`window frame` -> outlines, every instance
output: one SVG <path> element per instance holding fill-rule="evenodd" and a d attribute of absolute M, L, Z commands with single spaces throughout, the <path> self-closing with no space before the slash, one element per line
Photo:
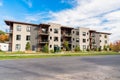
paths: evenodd
<path fill-rule="evenodd" d="M 15 50 L 20 50 L 21 48 L 21 44 L 16 44 L 15 46 Z"/>
<path fill-rule="evenodd" d="M 85 36 L 86 36 L 86 32 L 82 32 L 82 35 Z"/>
<path fill-rule="evenodd" d="M 31 31 L 31 27 L 29 26 L 27 26 L 26 31 L 29 32 Z"/>
<path fill-rule="evenodd" d="M 86 43 L 86 39 L 83 39 L 83 43 Z"/>
<path fill-rule="evenodd" d="M 79 38 L 76 38 L 76 42 L 79 42 Z"/>
<path fill-rule="evenodd" d="M 76 35 L 79 35 L 79 31 L 76 31 Z"/>
<path fill-rule="evenodd" d="M 58 37 L 54 37 L 54 41 L 57 42 L 59 41 Z"/>
<path fill-rule="evenodd" d="M 26 41 L 30 41 L 30 35 L 27 35 L 26 37 Z"/>
<path fill-rule="evenodd" d="M 17 25 L 16 29 L 17 31 L 21 31 L 22 29 L 23 28 L 19 25 Z"/>
<path fill-rule="evenodd" d="M 58 34 L 59 32 L 57 28 L 55 28 L 54 31 L 55 34 Z"/>
<path fill-rule="evenodd" d="M 16 35 L 16 40 L 21 40 L 21 35 Z"/>

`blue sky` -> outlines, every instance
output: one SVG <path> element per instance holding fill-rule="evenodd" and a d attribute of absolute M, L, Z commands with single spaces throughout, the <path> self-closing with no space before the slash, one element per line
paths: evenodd
<path fill-rule="evenodd" d="M 120 0 L 0 0 L 0 29 L 5 31 L 8 27 L 9 26 L 5 25 L 4 20 L 12 20 L 26 22 L 35 23 L 39 24 L 40 23 L 47 23 L 51 22 L 73 27 L 86 27 L 97 30 L 98 31 L 103 31 L 112 33 L 112 35 L 110 37 L 110 41 L 120 40 Z"/>
<path fill-rule="evenodd" d="M 46 13 L 50 11 L 57 12 L 64 9 L 71 8 L 72 8 L 72 5 L 65 3 L 64 3 L 60 0 L 0 0 L 0 5 L 1 3 L 0 8 L 0 15 L 1 13 L 0 17 L 2 20 L 0 22 L 2 21 L 3 23 L 3 19 L 8 19 L 12 20 L 11 19 L 13 20 L 24 21 L 24 18 L 28 15 L 32 15 L 38 13 Z M 38 22 L 40 22 L 39 20 Z"/>

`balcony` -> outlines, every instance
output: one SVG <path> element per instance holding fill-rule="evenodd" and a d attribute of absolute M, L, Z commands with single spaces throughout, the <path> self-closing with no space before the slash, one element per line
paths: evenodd
<path fill-rule="evenodd" d="M 68 44 L 72 44 L 72 41 L 68 41 L 67 40 Z M 63 45 L 65 41 L 62 41 L 62 43 Z"/>
<path fill-rule="evenodd" d="M 69 33 L 64 33 L 63 36 L 67 37 L 71 37 L 73 36 Z"/>
<path fill-rule="evenodd" d="M 43 35 L 49 35 L 47 31 L 45 32 L 46 31 L 42 31 L 38 34 Z"/>
<path fill-rule="evenodd" d="M 42 40 L 38 42 L 41 44 L 47 44 L 48 42 L 48 40 Z"/>
<path fill-rule="evenodd" d="M 39 34 L 42 35 L 48 35 L 48 28 L 42 28 L 39 30 Z"/>

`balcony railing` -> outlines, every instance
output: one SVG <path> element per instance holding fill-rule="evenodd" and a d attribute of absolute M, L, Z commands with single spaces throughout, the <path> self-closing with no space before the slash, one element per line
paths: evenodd
<path fill-rule="evenodd" d="M 40 43 L 48 43 L 48 40 L 42 40 L 40 41 L 38 42 Z"/>
<path fill-rule="evenodd" d="M 71 37 L 72 35 L 69 33 L 64 33 L 63 35 L 67 37 Z"/>
<path fill-rule="evenodd" d="M 68 44 L 72 44 L 72 41 L 68 41 L 67 40 Z M 62 43 L 63 45 L 65 41 L 62 41 Z"/>
<path fill-rule="evenodd" d="M 41 31 L 39 34 L 44 35 L 48 35 L 48 32 Z"/>

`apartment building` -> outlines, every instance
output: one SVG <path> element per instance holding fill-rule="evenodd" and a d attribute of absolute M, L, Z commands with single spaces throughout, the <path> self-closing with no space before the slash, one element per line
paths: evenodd
<path fill-rule="evenodd" d="M 89 48 L 89 28 L 85 28 L 81 27 L 79 28 L 73 29 L 72 32 L 72 50 L 74 50 L 76 46 L 79 46 L 81 50 L 87 50 L 85 49 Z"/>
<path fill-rule="evenodd" d="M 97 48 L 101 47 L 99 48 L 103 49 L 105 47 L 103 46 L 107 46 L 109 43 L 109 35 L 112 33 L 99 32 L 98 32 L 94 30 L 90 30 L 89 33 L 90 31 L 90 49 Z"/>
<path fill-rule="evenodd" d="M 104 45 L 108 45 L 109 37 L 110 33 L 98 32 L 94 30 L 89 30 L 91 29 L 87 28 L 82 27 L 76 28 L 65 26 L 61 26 L 63 25 L 53 23 L 43 24 L 34 24 L 22 22 L 13 21 L 5 20 L 5 22 L 9 27 L 10 25 L 9 42 L 9 50 L 12 51 L 25 51 L 26 43 L 29 42 L 30 42 L 31 46 L 31 50 L 34 51 L 41 51 L 46 44 L 48 44 L 49 50 L 54 50 L 55 47 L 59 47 L 60 49 L 64 49 L 64 45 L 63 45 L 65 41 L 67 41 L 69 45 L 69 49 L 72 50 L 74 50 L 76 46 L 79 46 L 81 50 L 86 50 L 88 48 L 90 49 L 97 48 L 101 47 L 103 50 Z"/>

